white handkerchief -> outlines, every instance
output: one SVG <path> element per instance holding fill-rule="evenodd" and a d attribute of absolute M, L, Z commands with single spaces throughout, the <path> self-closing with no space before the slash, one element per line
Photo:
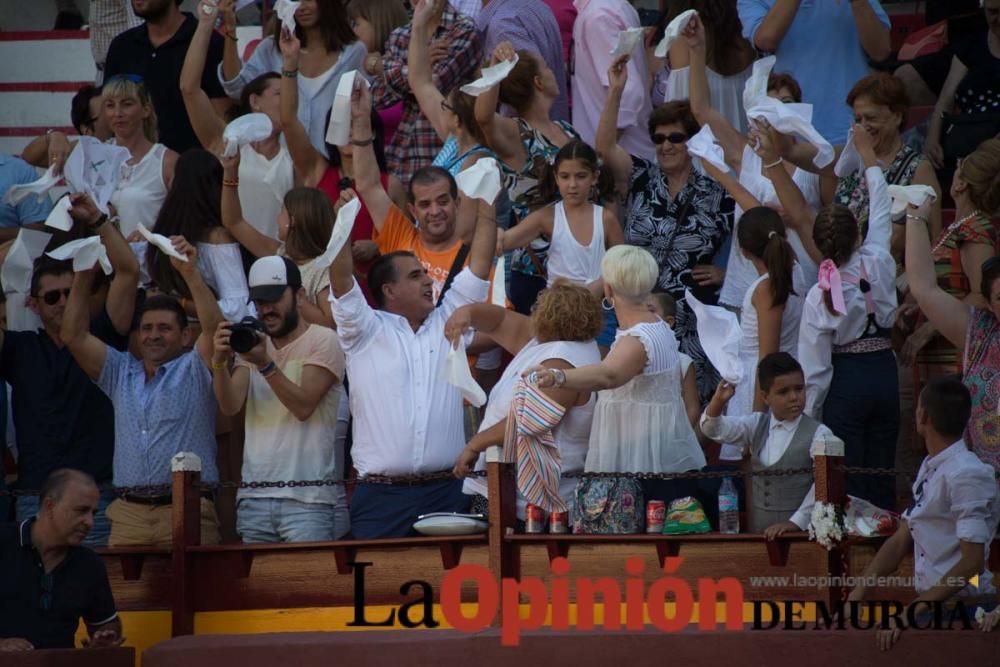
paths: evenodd
<path fill-rule="evenodd" d="M 466 197 L 482 199 L 488 204 L 493 204 L 502 187 L 499 168 L 495 158 L 481 158 L 474 164 L 457 175 L 455 179 L 459 189 Z"/>
<path fill-rule="evenodd" d="M 933 202 L 936 198 L 936 194 L 933 188 L 927 185 L 918 185 L 905 186 L 895 185 L 888 185 L 888 191 L 892 201 L 891 215 L 894 217 L 903 213 L 910 204 L 919 208 L 928 198 Z"/>
<path fill-rule="evenodd" d="M 517 63 L 519 59 L 515 52 L 514 58 L 483 69 L 480 78 L 472 82 L 461 87 L 460 91 L 474 97 L 477 97 L 499 83 L 507 77 Z"/>
<path fill-rule="evenodd" d="M 348 241 L 353 230 L 356 218 L 361 209 L 361 199 L 355 198 L 345 204 L 338 212 L 326 251 L 316 260 L 316 265 L 324 268 L 331 265 L 343 247 Z"/>
<path fill-rule="evenodd" d="M 667 55 L 672 44 L 680 35 L 692 18 L 699 15 L 696 10 L 691 9 L 681 13 L 668 24 L 664 36 L 655 49 L 654 55 L 659 58 L 665 58 Z"/>
<path fill-rule="evenodd" d="M 89 270 L 99 263 L 105 274 L 112 274 L 112 267 L 105 248 L 99 236 L 93 236 L 76 240 L 61 246 L 45 254 L 56 260 L 64 260 L 73 259 L 73 268 L 74 272 Z"/>
<path fill-rule="evenodd" d="M 713 132 L 708 124 L 704 124 L 700 131 L 690 138 L 687 144 L 688 152 L 692 155 L 710 163 L 725 174 L 729 169 L 725 162 L 723 148 L 717 143 Z"/>
<path fill-rule="evenodd" d="M 138 224 L 137 231 L 146 239 L 148 243 L 154 246 L 167 255 L 182 261 L 188 261 L 187 257 L 175 249 L 169 238 L 160 234 L 150 232 L 143 224 Z"/>
<path fill-rule="evenodd" d="M 239 117 L 228 124 L 223 132 L 224 148 L 223 157 L 230 158 L 236 155 L 240 147 L 268 139 L 273 131 L 273 125 L 269 117 L 263 113 L 250 113 Z"/>
<path fill-rule="evenodd" d="M 507 295 L 506 296 L 505 275 L 506 271 L 505 262 L 505 256 L 500 256 L 497 260 L 495 268 L 491 294 L 491 304 L 502 307 L 506 307 Z"/>
<path fill-rule="evenodd" d="M 833 161 L 834 149 L 829 143 L 804 117 L 805 109 L 797 108 L 804 105 L 783 104 L 780 100 L 766 96 L 757 100 L 753 106 L 746 111 L 748 119 L 765 118 L 775 129 L 784 134 L 793 134 L 803 139 L 817 148 L 817 153 L 813 161 L 816 166 L 820 168 L 826 167 Z"/>
<path fill-rule="evenodd" d="M 70 231 L 73 226 L 73 220 L 70 215 L 69 212 L 72 207 L 70 200 L 69 195 L 63 195 L 56 203 L 53 207 L 45 222 L 45 226 L 51 227 L 63 231 Z"/>
<path fill-rule="evenodd" d="M 642 42 L 645 32 L 643 28 L 629 28 L 618 32 L 617 42 L 610 54 L 612 59 L 616 59 L 621 56 L 627 54 L 632 54 L 637 46 Z"/>
<path fill-rule="evenodd" d="M 106 144 L 93 137 L 81 136 L 64 166 L 64 177 L 71 192 L 84 192 L 91 196 L 98 208 L 105 214 L 109 214 L 108 203 L 118 184 L 121 174 L 122 167 L 131 156 L 128 149 L 110 144 Z"/>
<path fill-rule="evenodd" d="M 768 83 L 770 74 L 776 61 L 776 56 L 769 56 L 754 62 L 751 75 L 747 80 L 744 87 L 743 96 L 744 109 L 748 109 L 752 108 L 757 100 L 762 97 L 766 97 L 768 92 Z"/>
<path fill-rule="evenodd" d="M 342 74 L 336 89 L 325 139 L 327 143 L 336 146 L 345 146 L 350 142 L 351 116 L 351 100 L 357 69 Z"/>
<path fill-rule="evenodd" d="M 842 150 L 834 169 L 835 175 L 842 178 L 856 171 L 863 168 L 863 163 L 854 145 L 853 139 L 854 135 L 854 130 L 852 127 L 849 131 L 847 140 Z"/>
<path fill-rule="evenodd" d="M 685 290 L 685 299 L 697 318 L 697 330 L 702 347 L 706 355 L 725 381 L 735 386 L 744 380 L 744 366 L 739 354 L 739 349 L 742 332 L 735 314 L 721 307 L 702 304 L 691 294 L 690 290 Z"/>
<path fill-rule="evenodd" d="M 470 370 L 466 353 L 466 346 L 464 340 L 459 343 L 457 348 L 450 345 L 442 367 L 441 379 L 457 388 L 464 399 L 474 406 L 479 407 L 486 403 L 487 398 L 485 393 L 473 378 Z"/>
<path fill-rule="evenodd" d="M 295 13 L 299 7 L 300 2 L 289 0 L 277 0 L 273 8 L 277 16 L 282 23 L 282 27 L 290 32 L 294 33 L 297 24 L 294 18 Z"/>
<path fill-rule="evenodd" d="M 8 190 L 3 199 L 3 203 L 13 206 L 15 206 L 34 193 L 40 201 L 47 191 L 58 184 L 61 177 L 54 174 L 55 166 L 50 166 L 44 174 L 38 179 L 29 183 L 11 186 Z"/>
<path fill-rule="evenodd" d="M 26 228 L 21 228 L 15 240 L 11 246 L 0 270 L 0 281 L 7 292 L 13 291 L 20 294 L 29 294 L 34 268 L 34 263 L 43 253 L 52 236 L 48 233 Z"/>

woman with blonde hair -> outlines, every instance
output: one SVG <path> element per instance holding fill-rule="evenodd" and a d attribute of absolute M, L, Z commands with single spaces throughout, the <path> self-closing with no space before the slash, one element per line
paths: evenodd
<path fill-rule="evenodd" d="M 123 166 L 117 187 L 110 200 L 117 213 L 121 231 L 126 238 L 135 231 L 139 224 L 152 228 L 172 182 L 178 154 L 158 142 L 157 119 L 151 100 L 142 79 L 135 75 L 120 75 L 111 78 L 102 85 L 103 112 L 114 133 L 112 143 L 128 149 L 132 156 Z"/>
<path fill-rule="evenodd" d="M 614 308 L 620 328 L 608 355 L 601 363 L 573 369 L 534 367 L 526 373 L 541 388 L 599 392 L 590 437 L 585 472 L 621 472 L 670 473 L 701 469 L 706 461 L 685 410 L 681 387 L 681 367 L 677 339 L 667 323 L 650 311 L 647 305 L 659 274 L 658 264 L 649 252 L 636 246 L 618 245 L 606 251 L 602 264 L 604 290 L 603 309 Z M 594 496 L 640 499 L 645 497 L 668 501 L 681 494 L 675 485 L 651 484 L 642 488 L 632 479 L 582 479 L 577 489 L 577 502 L 586 507 L 587 499 Z"/>
<path fill-rule="evenodd" d="M 481 427 L 457 459 L 454 470 L 457 477 L 467 477 L 473 469 L 485 469 L 485 457 L 481 455 L 489 446 L 503 445 L 511 403 L 519 386 L 522 372 L 534 366 L 564 370 L 587 366 L 600 362 L 600 354 L 594 339 L 601 329 L 603 321 L 599 302 L 585 287 L 560 280 L 541 292 L 530 317 L 497 306 L 474 304 L 457 309 L 446 325 L 445 334 L 454 342 L 470 327 L 489 336 L 514 357 L 491 392 Z M 563 412 L 558 422 L 549 429 L 560 457 L 559 468 L 563 474 L 583 471 L 596 399 L 592 392 L 548 387 L 540 392 Z M 482 511 L 486 505 L 487 490 L 484 478 L 471 477 L 465 481 L 464 492 L 473 496 L 473 512 Z M 559 486 L 559 494 L 567 505 L 571 502 L 574 486 L 573 479 L 564 479 Z M 519 494 L 517 505 L 518 518 L 524 518 L 526 500 Z"/>

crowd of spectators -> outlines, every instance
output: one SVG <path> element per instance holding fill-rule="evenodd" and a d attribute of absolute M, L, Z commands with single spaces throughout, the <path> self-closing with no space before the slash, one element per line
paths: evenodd
<path fill-rule="evenodd" d="M 0 510 L 20 525 L 3 539 L 115 546 L 171 544 L 170 459 L 183 450 L 202 460 L 201 541 L 280 542 L 408 536 L 420 514 L 485 511 L 484 451 L 498 445 L 518 467 L 518 519 L 530 504 L 569 513 L 577 531 L 629 532 L 646 501 L 695 497 L 714 520 L 719 480 L 636 480 L 626 473 L 679 473 L 750 465 L 756 471 L 808 467 L 815 441 L 842 440 L 848 466 L 894 468 L 933 484 L 896 487 L 893 477 L 850 474 L 847 492 L 887 510 L 907 509 L 892 557 L 916 543 L 935 556 L 916 565 L 924 594 L 948 571 L 980 575 L 1000 514 L 996 474 L 1000 472 L 1000 263 L 996 258 L 1000 209 L 1000 0 L 980 2 L 980 28 L 946 50 L 947 75 L 926 80 L 943 66 L 919 59 L 891 74 L 890 21 L 879 0 L 679 0 L 665 3 L 654 26 L 627 0 L 350 0 L 301 0 L 291 29 L 274 16 L 251 55 L 237 48 L 235 0 L 203 0 L 191 15 L 175 0 L 133 0 L 91 7 L 119 32 L 93 51 L 102 85 L 81 88 L 70 110 L 76 138 L 54 130 L 32 141 L 20 158 L 0 154 L 0 195 L 40 178 L 31 164 L 61 176 L 84 151 L 118 147 L 128 151 L 105 201 L 93 191 L 71 193 L 54 205 L 47 192 L 0 203 L 6 326 L 0 333 L 0 374 L 11 479 L 22 490 L 44 490 Z M 748 529 L 770 536 L 807 528 L 814 495 L 809 477 L 754 481 Z M 739 320 L 738 382 L 721 373 L 722 346 L 700 320 L 708 308 L 733 312 Z M 463 194 L 455 177 L 478 166 L 496 165 L 502 191 L 492 202 Z M 489 398 L 481 411 L 442 372 L 457 348 Z M 114 642 L 116 623 L 99 589 L 81 612 L 100 641 Z M 68 487 L 94 516 L 77 532 L 53 515 Z M 937 97 L 923 140 L 910 119 L 911 99 L 925 88 Z M 334 258 L 325 252 L 342 210 L 360 208 L 348 241 Z M 230 498 L 211 483 L 326 480 L 323 486 L 244 488 Z M 264 121 L 271 131 L 234 147 L 227 128 Z M 59 262 L 48 254 L 69 244 L 102 252 Z M 487 67 L 509 69 L 503 80 L 474 84 Z M 615 48 L 634 30 L 644 31 L 631 53 Z M 947 505 L 948 489 L 962 487 L 964 500 Z M 559 473 L 615 473 L 575 481 Z M 938 519 L 933 538 L 913 528 Z M 973 594 L 996 595 L 985 576 Z M 59 212 L 70 217 L 68 231 L 51 222 Z"/>

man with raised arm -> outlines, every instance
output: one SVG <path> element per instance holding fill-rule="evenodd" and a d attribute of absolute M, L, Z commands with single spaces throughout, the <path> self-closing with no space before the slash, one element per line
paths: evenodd
<path fill-rule="evenodd" d="M 72 355 L 61 332 L 73 277 L 72 264 L 46 258 L 36 263 L 25 303 L 41 320 L 42 328 L 34 331 L 0 331 L 0 378 L 12 387 L 13 424 L 18 438 L 19 488 L 38 490 L 48 475 L 58 468 L 81 470 L 94 478 L 102 491 L 92 527 L 84 543 L 88 546 L 105 546 L 110 532 L 104 510 L 114 498 L 111 492 L 114 439 L 114 412 L 111 402 L 93 383 Z M 84 195 L 74 195 L 76 222 L 101 238 L 115 273 L 112 281 L 93 295 L 89 290 L 83 297 L 80 326 L 98 340 L 118 350 L 126 350 L 135 307 L 140 265 L 119 231 Z M 27 495 L 16 498 L 16 517 L 21 522 L 37 514 L 40 508 L 40 497 Z"/>
<path fill-rule="evenodd" d="M 330 268 L 332 309 L 346 357 L 354 428 L 352 455 L 360 478 L 351 502 L 351 523 L 354 536 L 361 539 L 409 535 L 417 516 L 425 513 L 463 511 L 469 506 L 460 480 L 452 478 L 405 486 L 365 483 L 367 475 L 415 475 L 449 470 L 464 445 L 462 398 L 457 389 L 441 379 L 441 368 L 450 347 L 443 330 L 448 317 L 460 306 L 487 300 L 488 278 L 497 239 L 494 207 L 481 202 L 467 268 L 460 271 L 436 308 L 432 278 L 413 252 L 398 251 L 380 256 L 369 271 L 368 286 L 378 310 L 370 308 L 354 276 L 350 247 L 346 244 Z M 374 221 L 382 221 L 393 206 L 385 190 L 369 186 L 360 169 L 362 164 L 374 164 L 368 124 L 371 97 L 363 85 L 356 84 L 352 108 L 357 183 Z M 348 190 L 339 204 L 356 196 Z"/>
<path fill-rule="evenodd" d="M 110 546 L 147 545 L 170 546 L 172 539 L 171 497 L 171 457 L 180 452 L 192 452 L 201 458 L 203 482 L 217 482 L 215 420 L 217 408 L 212 386 L 212 336 L 222 318 L 216 299 L 197 269 L 197 249 L 180 236 L 170 238 L 176 251 L 186 257 L 186 262 L 172 257 L 171 263 L 185 281 L 192 296 L 202 330 L 192 350 L 186 351 L 191 342 L 186 313 L 180 303 L 171 296 L 156 295 L 146 299 L 139 324 L 138 340 L 142 359 L 112 348 L 90 333 L 86 326 L 88 306 L 87 299 L 94 277 L 94 270 L 76 272 L 63 319 L 61 337 L 81 368 L 113 402 L 115 419 L 114 486 L 131 487 L 106 509 L 111 523 Z M 201 500 L 201 543 L 215 544 L 220 540 L 214 504 L 206 494 Z M 85 220 L 101 215 L 91 201 L 78 201 L 71 214 Z"/>

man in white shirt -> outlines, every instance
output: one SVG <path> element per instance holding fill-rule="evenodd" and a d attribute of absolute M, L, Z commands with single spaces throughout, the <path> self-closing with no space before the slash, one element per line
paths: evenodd
<path fill-rule="evenodd" d="M 342 480 L 344 452 L 338 451 L 335 435 L 345 367 L 344 356 L 336 332 L 326 327 L 308 323 L 299 316 L 298 305 L 305 297 L 299 268 L 286 257 L 270 256 L 256 260 L 249 271 L 249 296 L 256 306 L 263 332 L 253 332 L 257 342 L 249 350 L 243 345 L 253 340 L 243 328 L 233 340 L 233 324 L 221 322 L 214 336 L 213 388 L 221 413 L 234 417 L 246 404 L 246 437 L 241 478 L 247 482 L 294 480 Z M 241 489 L 238 497 L 237 530 L 246 543 L 325 541 L 341 538 L 350 529 L 344 485 Z M 231 371 L 235 341 L 239 356 Z"/>
<path fill-rule="evenodd" d="M 480 201 L 474 238 L 470 249 L 468 266 L 456 277 L 437 308 L 434 303 L 432 281 L 427 271 L 413 253 L 401 250 L 378 257 L 368 273 L 368 287 L 379 310 L 369 306 L 354 276 L 350 246 L 346 244 L 330 268 L 332 310 L 346 358 L 350 390 L 350 406 L 354 421 L 352 455 L 359 477 L 351 502 L 351 523 L 354 537 L 362 539 L 409 535 L 418 515 L 433 512 L 466 511 L 469 501 L 458 478 L 411 485 L 366 484 L 364 478 L 373 475 L 406 476 L 450 470 L 465 444 L 462 399 L 457 389 L 441 379 L 441 370 L 450 346 L 443 333 L 446 320 L 460 306 L 487 300 L 488 279 L 496 243 L 495 208 Z M 371 213 L 388 210 L 392 204 L 384 190 L 367 191 L 365 203 Z M 370 143 L 352 127 L 352 139 L 358 151 L 371 150 Z M 339 204 L 355 196 L 352 191 L 346 191 Z"/>
<path fill-rule="evenodd" d="M 914 503 L 904 512 L 899 529 L 880 549 L 864 572 L 865 581 L 893 573 L 907 555 L 913 555 L 915 587 L 918 595 L 906 616 L 907 620 L 916 619 L 921 628 L 930 624 L 926 618 L 933 610 L 932 603 L 961 602 L 970 618 L 979 602 L 985 606 L 996 603 L 996 593 L 988 565 L 989 546 L 1000 520 L 1000 495 L 994 469 L 968 450 L 962 439 L 971 411 L 971 399 L 968 391 L 956 376 L 932 379 L 921 392 L 916 412 L 917 432 L 923 437 L 928 454 L 921 465 L 913 490 Z M 879 629 L 877 639 L 880 649 L 889 650 L 907 624 L 891 618 L 888 629 Z M 853 590 L 848 599 L 854 601 L 864 600 L 869 589 L 863 584 Z"/>

